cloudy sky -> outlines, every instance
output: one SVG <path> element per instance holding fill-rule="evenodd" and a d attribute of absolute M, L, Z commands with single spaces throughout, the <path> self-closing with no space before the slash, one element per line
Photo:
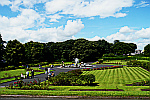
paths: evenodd
<path fill-rule="evenodd" d="M 146 45 L 150 42 L 150 0 L 0 0 L 0 32 L 2 36 L 3 40 L 7 41 L 16 39 L 23 43 L 31 41 L 46 42 L 54 42 L 63 41 L 71 39 L 85 38 L 91 41 L 96 41 L 100 39 L 104 39 L 109 42 L 113 43 L 114 40 L 119 40 L 122 42 L 129 42 L 136 43 L 139 49 L 143 50 Z"/>

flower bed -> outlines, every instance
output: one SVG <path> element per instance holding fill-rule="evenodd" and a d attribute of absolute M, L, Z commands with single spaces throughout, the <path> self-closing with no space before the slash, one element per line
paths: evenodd
<path fill-rule="evenodd" d="M 40 81 L 40 79 L 38 79 L 38 83 L 34 78 L 34 81 L 27 82 L 27 83 L 21 80 L 19 81 L 14 82 L 9 85 L 10 86 L 6 88 L 9 89 L 14 89 L 27 90 L 54 90 L 56 89 L 52 89 L 48 87 L 50 86 L 45 83 L 44 82 L 44 86 Z"/>
<path fill-rule="evenodd" d="M 150 89 L 141 89 L 141 91 L 150 91 Z"/>
<path fill-rule="evenodd" d="M 99 70 L 110 69 L 119 68 L 123 68 L 123 64 L 122 66 L 113 66 L 109 67 L 105 66 L 107 67 L 102 66 L 104 67 L 94 68 L 88 68 L 82 69 L 82 71 L 86 71 Z"/>

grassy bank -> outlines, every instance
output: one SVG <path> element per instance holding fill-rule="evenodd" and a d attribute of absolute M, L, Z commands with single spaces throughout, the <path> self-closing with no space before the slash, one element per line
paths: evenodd
<path fill-rule="evenodd" d="M 105 87 L 97 86 L 93 87 L 89 86 L 51 86 L 52 89 L 56 89 L 54 90 L 13 90 L 2 88 L 1 89 L 1 96 L 2 94 L 9 95 L 39 95 L 37 96 L 41 95 L 56 96 L 135 96 L 139 97 L 141 96 L 148 97 L 149 95 L 149 91 L 143 91 L 139 90 L 142 89 L 149 88 L 149 87 L 143 86 L 137 87 L 139 86 L 129 87 L 126 86 L 122 87 L 118 86 L 119 89 L 123 89 L 125 91 L 68 91 L 71 89 L 94 89 L 92 88 L 96 89 L 100 89 L 104 88 L 103 89 L 107 88 L 108 89 L 110 88 L 111 89 L 116 87 Z"/>

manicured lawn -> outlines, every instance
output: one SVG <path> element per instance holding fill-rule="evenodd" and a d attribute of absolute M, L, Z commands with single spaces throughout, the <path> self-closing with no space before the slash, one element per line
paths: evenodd
<path fill-rule="evenodd" d="M 87 71 L 83 71 L 83 74 L 91 74 L 95 75 L 96 81 L 94 82 L 99 83 L 100 86 L 107 86 L 111 85 L 118 86 L 124 86 L 126 84 L 130 84 L 134 82 L 138 82 L 142 80 L 148 80 L 149 78 L 149 76 L 150 72 L 149 72 L 146 70 L 140 67 L 128 67 L 124 68 L 120 68 L 112 69 L 101 70 Z"/>
<path fill-rule="evenodd" d="M 149 60 L 136 60 L 138 61 L 145 62 L 149 62 Z"/>
<path fill-rule="evenodd" d="M 17 69 L 15 70 L 1 71 L 0 74 L 0 78 L 7 78 L 9 77 L 20 76 L 22 72 L 24 76 L 26 74 L 26 70 L 24 69 Z M 15 78 L 11 78 L 9 79 L 5 79 L 0 81 L 0 83 L 2 83 L 15 80 Z M 44 73 L 44 71 L 42 72 L 34 72 L 34 75 L 36 75 Z M 35 70 L 35 69 L 38 70 L 40 69 L 37 68 L 31 68 Z M 31 76 L 31 73 L 30 75 L 31 71 L 29 71 L 29 76 Z"/>
<path fill-rule="evenodd" d="M 14 70 L 2 71 L 0 73 L 0 78 L 5 78 L 9 77 L 20 76 L 22 74 L 20 73 L 26 74 L 26 70 L 24 69 L 18 69 Z"/>
<path fill-rule="evenodd" d="M 108 69 L 102 70 L 84 71 L 83 70 L 83 74 L 94 74 L 96 78 L 96 79 L 95 83 L 99 83 L 99 86 L 48 86 L 52 89 L 56 89 L 54 90 L 16 90 L 12 89 L 1 88 L 1 96 L 2 94 L 13 95 L 40 95 L 59 96 L 117 96 L 121 97 L 119 96 L 125 97 L 123 96 L 129 97 L 127 96 L 142 97 L 148 97 L 149 95 L 149 91 L 141 91 L 141 89 L 147 89 L 150 87 L 148 86 L 128 86 L 124 85 L 127 84 L 140 81 L 149 79 L 149 76 L 150 72 L 149 72 L 144 69 L 140 67 L 128 67 L 124 68 Z M 70 89 L 121 89 L 125 91 L 70 91 Z"/>
<path fill-rule="evenodd" d="M 149 96 L 149 91 L 142 91 L 139 89 L 143 89 L 148 88 L 148 86 L 146 87 L 140 86 L 139 88 L 138 86 L 130 87 L 131 88 L 124 86 L 125 87 L 118 86 L 119 89 L 123 89 L 125 91 L 68 91 L 71 89 L 106 89 L 104 88 L 111 89 L 116 87 L 111 87 L 110 85 L 110 87 L 94 86 L 95 87 L 91 86 L 51 86 L 50 85 L 51 89 L 56 89 L 54 90 L 13 90 L 9 89 L 1 88 L 1 95 L 4 94 L 11 95 L 9 94 L 14 95 L 36 95 L 40 96 L 41 95 L 58 96 L 124 96 L 122 97 L 127 96 L 133 96 L 138 97 L 142 96 L 147 97 Z"/>

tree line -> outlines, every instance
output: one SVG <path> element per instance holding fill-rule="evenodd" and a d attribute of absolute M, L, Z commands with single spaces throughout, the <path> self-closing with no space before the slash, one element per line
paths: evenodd
<path fill-rule="evenodd" d="M 110 43 L 104 40 L 93 41 L 89 41 L 85 39 L 80 39 L 72 40 L 72 39 L 62 42 L 53 42 L 43 43 L 35 42 L 31 41 L 24 44 L 15 39 L 16 40 L 10 40 L 8 41 L 6 46 L 4 46 L 5 40 L 4 42 L 0 33 L 0 44 L 1 42 L 0 49 L 0 58 L 1 64 L 3 60 L 6 61 L 7 64 L 12 65 L 18 66 L 19 65 L 33 63 L 43 62 L 47 62 L 62 61 L 60 60 L 67 61 L 71 61 L 75 58 L 79 58 L 80 60 L 84 62 L 89 61 L 95 61 L 101 57 L 104 55 L 102 54 L 107 54 L 112 53 L 118 55 L 129 54 L 135 52 L 135 49 L 137 49 L 137 45 L 133 43 L 128 43 L 120 42 L 119 40 L 115 40 L 114 43 Z"/>

